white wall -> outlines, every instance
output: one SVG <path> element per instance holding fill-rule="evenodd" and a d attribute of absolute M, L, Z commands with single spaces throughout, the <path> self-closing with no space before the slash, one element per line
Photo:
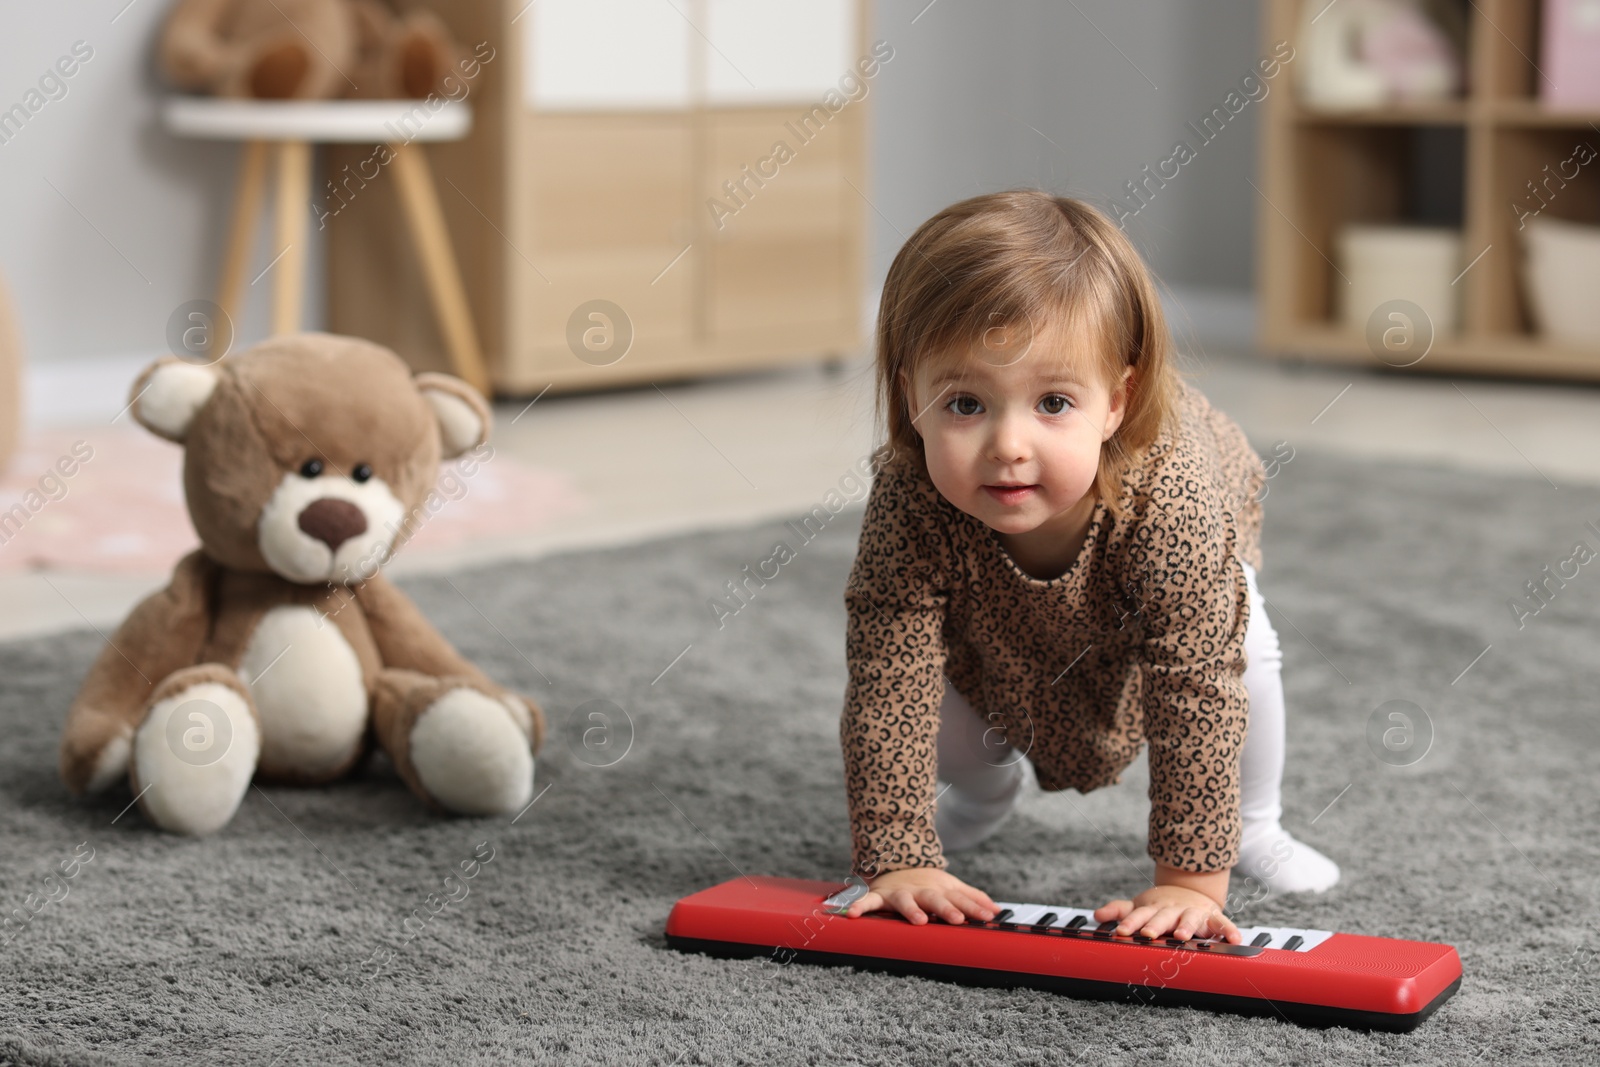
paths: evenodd
<path fill-rule="evenodd" d="M 873 36 L 890 40 L 897 53 L 872 85 L 874 178 L 870 197 L 887 222 L 873 212 L 872 278 L 880 279 L 905 234 L 940 207 L 972 193 L 1018 185 L 1038 185 L 1108 201 L 1141 167 L 1166 156 L 1188 120 L 1213 107 L 1260 53 L 1256 0 L 937 0 L 875 0 Z M 236 157 L 234 146 L 174 139 L 160 128 L 152 54 L 156 31 L 168 8 L 164 0 L 0 0 L 0 111 L 18 102 L 77 40 L 93 49 L 93 58 L 0 151 L 0 267 L 10 278 L 30 358 L 38 367 L 72 361 L 78 398 L 98 385 L 117 397 L 126 386 L 117 363 L 92 358 L 164 352 L 167 317 L 184 301 L 212 296 Z M 1130 224 L 1130 231 L 1169 285 L 1243 291 L 1250 287 L 1255 194 L 1244 179 L 1253 174 L 1256 108 L 1252 105 Z M 256 287 L 241 335 L 260 335 L 270 275 Z M 306 309 L 308 325 L 321 322 L 321 304 L 314 296 Z M 263 246 L 251 276 L 271 260 Z"/>

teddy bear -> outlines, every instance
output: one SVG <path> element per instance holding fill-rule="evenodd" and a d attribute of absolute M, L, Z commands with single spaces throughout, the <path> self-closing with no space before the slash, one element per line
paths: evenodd
<path fill-rule="evenodd" d="M 168 586 L 139 603 L 102 648 L 68 712 L 60 752 L 60 774 L 73 795 L 95 795 L 125 776 L 146 819 L 163 830 L 192 835 L 210 834 L 228 824 L 252 781 L 312 785 L 337 781 L 381 746 L 408 787 L 436 812 L 481 815 L 512 813 L 529 803 L 545 719 L 537 703 L 497 685 L 452 647 L 380 569 L 399 540 L 414 534 L 443 458 L 491 455 L 489 406 L 467 383 L 446 374 L 412 372 L 391 350 L 361 339 L 307 332 L 280 336 L 208 365 L 168 356 L 148 366 L 131 388 L 131 413 L 149 431 L 183 446 L 184 497 L 201 546 L 178 562 Z"/>
<path fill-rule="evenodd" d="M 381 0 L 351 0 L 357 31 L 357 54 L 345 96 L 364 98 L 427 98 L 430 94 L 451 95 L 446 79 L 467 55 L 438 17 L 428 10 L 415 9 L 396 15 Z"/>
<path fill-rule="evenodd" d="M 381 0 L 179 0 L 168 17 L 159 44 L 159 63 L 169 83 L 183 91 L 256 99 L 423 98 L 434 92 L 444 93 L 444 79 L 462 57 L 462 51 L 438 16 L 427 10 L 396 11 Z"/>

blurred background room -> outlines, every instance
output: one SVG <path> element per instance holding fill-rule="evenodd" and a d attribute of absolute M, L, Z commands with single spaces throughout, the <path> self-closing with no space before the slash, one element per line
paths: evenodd
<path fill-rule="evenodd" d="M 408 197 L 372 130 L 251 132 L 248 119 L 184 108 L 158 61 L 167 5 L 17 5 L 7 14 L 0 261 L 6 280 L 6 493 L 16 498 L 65 446 L 84 436 L 109 442 L 64 496 L 8 537 L 0 562 L 6 634 L 113 620 L 188 547 L 171 449 L 120 418 L 138 370 L 194 333 L 196 308 L 224 308 L 233 351 L 283 327 L 336 330 L 389 343 L 418 368 L 456 370 L 495 393 L 505 474 L 487 491 L 515 498 L 424 536 L 396 566 L 425 568 L 793 514 L 873 442 L 868 371 L 877 286 L 904 237 L 941 206 L 979 192 L 1030 185 L 1087 198 L 1122 222 L 1159 278 L 1189 372 L 1254 440 L 1582 482 L 1593 481 L 1600 207 L 1594 174 L 1592 3 L 1399 3 L 967 3 L 543 0 L 525 7 L 473 0 L 431 5 L 473 68 L 401 137 L 433 191 Z M 344 96 L 337 76 L 314 92 Z"/>
<path fill-rule="evenodd" d="M 553 674 L 552 710 L 602 695 L 634 710 L 633 724 L 677 721 L 675 707 L 736 721 L 747 701 L 783 717 L 782 694 L 805 691 L 805 725 L 785 749 L 815 762 L 812 789 L 837 823 L 841 600 L 864 493 L 852 473 L 883 439 L 873 411 L 873 328 L 883 276 L 908 235 L 938 209 L 978 193 L 1029 186 L 1085 198 L 1122 224 L 1157 276 L 1185 374 L 1242 426 L 1268 470 L 1265 586 L 1283 640 L 1292 699 L 1290 824 L 1347 864 L 1335 911 L 1300 926 L 1363 921 L 1461 945 L 1471 983 L 1427 1039 L 1428 1063 L 1517 1052 L 1562 1031 L 1482 991 L 1487 985 L 1559 1019 L 1593 1018 L 1592 984 L 1571 984 L 1540 961 L 1577 950 L 1556 935 L 1503 944 L 1502 920 L 1570 910 L 1572 938 L 1591 928 L 1599 808 L 1582 755 L 1594 742 L 1591 663 L 1599 587 L 1582 566 L 1600 548 L 1600 0 L 397 0 L 360 8 L 366 38 L 318 36 L 332 0 L 189 4 L 192 25 L 175 27 L 171 0 L 0 2 L 0 676 L 33 679 L 27 711 L 50 744 L 88 656 L 196 543 L 181 483 L 182 452 L 129 417 L 130 386 L 158 357 L 174 354 L 197 363 L 297 329 L 361 335 L 393 348 L 417 371 L 445 371 L 493 398 L 495 461 L 453 481 L 449 502 L 407 543 L 390 568 L 463 648 L 498 649 L 502 672 Z M 770 552 L 779 524 L 846 496 L 850 514 L 795 566 L 812 578 L 763 587 L 730 650 L 710 654 L 713 611 L 741 566 Z M 779 837 L 740 837 L 736 786 L 657 805 L 676 848 L 743 866 L 784 867 Z M 1429 759 L 1395 760 L 1362 739 L 1387 698 L 1426 709 Z M 1081 810 L 1034 801 L 1033 820 L 1066 832 L 1080 819 L 1127 831 L 1136 857 L 1142 815 L 1091 796 Z M 46 741 L 26 757 L 40 781 L 10 797 L 12 808 L 53 795 Z M 582 658 L 615 638 L 638 652 L 603 667 Z M 1311 1060 L 1345 1054 L 1339 1037 L 1299 1038 Z M 582 670 L 523 651 L 566 640 Z M 617 952 L 657 952 L 642 932 Z"/>

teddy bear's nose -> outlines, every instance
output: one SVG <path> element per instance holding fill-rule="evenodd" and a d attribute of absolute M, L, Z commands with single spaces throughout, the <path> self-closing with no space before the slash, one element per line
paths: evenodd
<path fill-rule="evenodd" d="M 335 498 L 325 497 L 313 502 L 303 509 L 298 516 L 298 526 L 305 533 L 327 544 L 335 552 L 343 542 L 366 531 L 367 523 L 363 512 L 351 502 Z"/>

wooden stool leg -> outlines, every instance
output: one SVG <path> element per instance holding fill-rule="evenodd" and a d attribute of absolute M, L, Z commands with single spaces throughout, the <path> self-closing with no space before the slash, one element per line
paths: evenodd
<path fill-rule="evenodd" d="M 311 174 L 311 146 L 305 141 L 283 141 L 278 146 L 275 255 L 280 256 L 275 268 L 272 329 L 274 334 L 294 333 L 300 329 L 305 285 L 306 253 Z"/>
<path fill-rule="evenodd" d="M 429 167 L 421 149 L 398 143 L 389 146 L 393 154 L 392 162 L 402 202 L 422 264 L 434 309 L 456 373 L 486 396 L 490 395 L 491 385 L 473 323 L 471 312 Z"/>
<path fill-rule="evenodd" d="M 217 303 L 237 331 L 246 272 L 249 262 L 253 236 L 260 219 L 264 196 L 267 144 L 262 141 L 249 141 L 244 146 L 238 174 L 230 227 L 218 288 Z"/>

